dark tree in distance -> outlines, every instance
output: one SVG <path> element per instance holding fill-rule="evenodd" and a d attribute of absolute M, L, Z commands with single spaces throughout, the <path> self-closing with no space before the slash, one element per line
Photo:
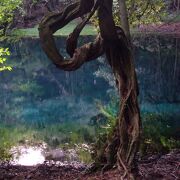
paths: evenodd
<path fill-rule="evenodd" d="M 73 71 L 81 67 L 84 63 L 95 59 L 105 53 L 108 61 L 113 71 L 116 81 L 116 83 L 120 97 L 120 103 L 119 112 L 114 130 L 110 139 L 108 139 L 103 152 L 100 156 L 96 158 L 95 167 L 99 166 L 103 168 L 103 170 L 107 170 L 113 167 L 113 165 L 117 163 L 119 170 L 125 173 L 120 177 L 123 179 L 134 179 L 134 173 L 133 171 L 135 156 L 138 150 L 140 138 L 141 126 L 140 113 L 137 99 L 138 95 L 138 88 L 134 65 L 133 64 L 133 58 L 131 52 L 131 46 L 122 28 L 116 26 L 113 20 L 112 9 L 113 0 L 81 0 L 70 5 L 60 13 L 50 13 L 44 18 L 40 24 L 39 29 L 40 38 L 43 49 L 47 55 L 58 68 L 67 71 Z M 59 52 L 54 41 L 53 34 L 71 21 L 76 18 L 85 16 L 88 15 L 77 26 L 67 39 L 67 51 L 70 56 L 70 59 L 65 59 Z M 77 43 L 80 33 L 86 24 L 95 12 L 97 10 L 98 12 L 99 24 L 100 32 L 95 41 L 84 45 L 80 47 L 77 47 Z"/>

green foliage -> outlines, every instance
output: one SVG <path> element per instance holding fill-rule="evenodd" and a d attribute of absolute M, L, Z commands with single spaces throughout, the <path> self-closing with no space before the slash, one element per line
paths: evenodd
<path fill-rule="evenodd" d="M 135 0 L 127 0 L 126 2 L 127 6 L 129 22 L 131 28 L 135 28 L 140 25 L 159 23 L 162 22 L 163 18 L 167 15 L 165 2 L 162 0 L 144 0 L 146 1 L 139 0 L 133 1 Z M 114 2 L 113 13 L 115 22 L 118 26 L 120 24 L 120 20 L 119 13 L 120 15 L 118 0 L 114 0 Z M 95 26 L 97 29 L 98 25 L 98 20 L 96 15 L 95 15 L 92 20 L 92 22 Z"/>
<path fill-rule="evenodd" d="M 72 132 L 70 132 L 70 134 L 69 143 L 74 144 L 86 142 L 88 143 L 92 143 L 94 139 L 93 135 L 90 131 L 90 128 L 88 127 L 80 127 L 82 128 L 78 128 Z"/>
<path fill-rule="evenodd" d="M 92 162 L 91 153 L 88 151 L 83 149 L 79 149 L 81 150 L 78 150 L 78 156 L 81 162 L 83 162 L 87 164 L 93 163 Z"/>
<path fill-rule="evenodd" d="M 14 124 L 8 125 L 4 123 L 4 124 L 1 123 L 0 133 L 1 137 L 0 138 L 0 142 L 11 142 L 11 144 L 16 144 L 23 143 L 27 142 L 32 145 L 41 142 L 45 142 L 51 147 L 58 147 L 62 145 L 63 144 L 67 143 L 71 146 L 74 146 L 74 144 L 83 143 L 91 143 L 93 142 L 95 137 L 94 136 L 93 128 L 88 126 L 74 123 L 51 124 L 38 122 L 34 124 L 25 123 L 21 123 L 19 122 L 18 124 Z"/>
<path fill-rule="evenodd" d="M 12 158 L 12 154 L 8 151 L 10 150 L 9 146 L 10 148 L 9 144 L 8 144 L 5 142 L 1 144 L 0 149 L 0 162 L 9 162 Z"/>
<path fill-rule="evenodd" d="M 164 0 L 144 0 L 146 1 L 138 0 L 134 1 L 132 0 L 128 0 L 127 2 L 127 6 L 129 14 L 129 21 L 131 26 L 134 27 L 138 25 L 145 24 L 158 23 L 162 21 L 162 20 L 166 15 L 166 8 Z"/>
<path fill-rule="evenodd" d="M 13 69 L 9 66 L 4 65 L 7 59 L 7 56 L 11 55 L 10 54 L 9 49 L 8 48 L 4 48 L 0 47 L 0 72 L 6 70 L 12 71 L 11 70 Z"/>
<path fill-rule="evenodd" d="M 3 25 L 5 29 L 7 25 L 12 22 L 14 14 L 14 11 L 19 7 L 22 2 L 22 0 L 1 0 L 0 3 L 0 24 L 2 27 Z"/>
<path fill-rule="evenodd" d="M 141 147 L 141 152 L 142 154 L 146 154 L 152 152 L 165 152 L 175 148 L 180 148 L 180 140 L 179 142 L 175 136 L 174 138 L 174 132 L 179 130 L 173 125 L 173 117 L 169 116 L 165 114 L 156 114 L 148 113 L 144 113 L 142 114 L 143 128 L 143 133 Z"/>
<path fill-rule="evenodd" d="M 110 103 L 110 104 L 106 105 L 102 105 L 100 102 L 97 102 L 97 107 L 98 107 L 100 114 L 101 112 L 101 117 L 96 120 L 97 121 L 93 123 L 95 124 L 92 124 L 95 128 L 96 135 L 102 136 L 111 134 L 112 131 L 115 126 L 117 111 L 118 101 L 116 99 L 112 99 Z"/>
<path fill-rule="evenodd" d="M 0 161 L 7 161 L 11 160 L 12 156 L 11 152 L 10 154 L 10 149 L 14 146 L 22 145 L 37 146 L 43 142 L 47 143 L 49 147 L 53 148 L 57 148 L 60 147 L 64 149 L 72 149 L 70 148 L 76 149 L 76 151 L 78 155 L 80 160 L 86 163 L 88 163 L 92 162 L 89 146 L 85 144 L 91 144 L 94 140 L 94 136 L 92 128 L 84 125 L 72 123 L 54 124 L 44 124 L 43 126 L 37 127 L 37 125 L 31 125 L 31 127 L 28 123 L 24 124 L 19 124 L 21 123 L 8 125 L 4 123 L 3 125 L 1 122 L 0 127 Z"/>
<path fill-rule="evenodd" d="M 99 110 L 102 115 L 101 118 L 97 118 L 97 122 L 94 122 L 94 124 L 90 123 L 95 129 L 96 138 L 96 142 L 94 143 L 93 148 L 92 159 L 94 159 L 97 163 L 98 161 L 102 162 L 101 160 L 105 158 L 103 157 L 104 153 L 104 147 L 106 146 L 107 140 L 109 141 L 112 136 L 113 131 L 116 125 L 115 123 L 116 123 L 117 108 L 118 104 L 117 100 L 113 99 L 109 105 L 106 106 L 102 105 L 99 101 L 97 104 Z M 105 117 L 106 121 L 102 121 Z"/>
<path fill-rule="evenodd" d="M 177 137 L 178 131 L 179 130 L 174 123 L 173 117 L 168 115 L 169 114 L 147 113 L 142 113 L 142 117 L 143 131 L 141 144 L 140 149 L 141 156 L 150 153 L 161 152 L 167 152 L 171 150 L 176 148 L 180 148 L 180 142 Z M 98 157 L 97 153 L 102 154 L 100 153 L 104 146 L 106 141 L 110 136 L 111 138 L 111 134 L 114 130 L 117 110 L 119 105 L 117 105 L 119 104 L 114 102 L 106 106 L 102 106 L 99 102 L 98 106 L 100 111 L 104 116 L 108 118 L 107 124 L 102 126 L 95 124 L 94 127 L 98 135 L 97 136 L 97 140 L 95 145 L 96 157 Z"/>
<path fill-rule="evenodd" d="M 13 13 L 15 9 L 16 10 L 19 6 L 21 4 L 22 0 L 1 0 L 0 5 L 0 24 L 3 24 L 5 22 L 11 22 L 13 17 Z"/>

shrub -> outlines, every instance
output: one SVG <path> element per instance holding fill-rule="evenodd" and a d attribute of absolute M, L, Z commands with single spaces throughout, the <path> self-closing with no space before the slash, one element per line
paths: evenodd
<path fill-rule="evenodd" d="M 164 153 L 176 148 L 180 148 L 180 142 L 177 137 L 178 129 L 176 126 L 175 122 L 174 117 L 167 114 L 153 113 L 143 113 L 141 114 L 142 118 L 143 130 L 140 148 L 140 153 L 141 155 L 145 155 L 149 153 Z M 96 154 L 101 151 L 102 148 L 103 150 L 104 143 L 111 133 L 112 133 L 116 118 L 115 113 L 118 106 L 112 106 L 112 104 L 107 106 L 102 106 L 100 103 L 99 106 L 100 111 L 108 120 L 105 125 L 101 125 L 97 123 L 91 124 L 95 129 L 97 136 L 97 141 L 95 145 L 94 149 L 96 152 Z M 99 119 L 98 122 L 100 122 Z"/>

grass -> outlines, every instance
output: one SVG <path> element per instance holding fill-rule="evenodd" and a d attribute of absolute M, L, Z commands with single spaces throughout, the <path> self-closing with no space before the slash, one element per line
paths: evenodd
<path fill-rule="evenodd" d="M 83 150 L 79 150 L 78 153 L 79 158 L 81 162 L 83 162 L 87 164 L 89 164 L 93 162 L 92 159 L 91 154 L 87 151 Z"/>
<path fill-rule="evenodd" d="M 38 27 L 37 26 L 33 28 L 21 29 L 16 29 L 12 31 L 10 35 L 12 36 L 27 37 L 39 37 Z M 55 34 L 55 36 L 66 36 L 70 34 L 74 29 L 76 27 L 77 23 L 73 22 L 70 23 L 60 30 L 58 30 Z M 98 32 L 96 30 L 92 25 L 88 24 L 87 24 L 81 33 L 81 35 L 94 35 Z"/>
<path fill-rule="evenodd" d="M 65 122 L 67 123 L 48 124 L 40 125 L 38 124 L 30 125 L 26 123 L 21 123 L 9 125 L 4 123 L 0 123 L 0 161 L 7 161 L 11 159 L 12 157 L 8 150 L 10 150 L 12 146 L 24 145 L 37 146 L 43 142 L 47 143 L 49 147 L 54 148 L 60 148 L 64 147 L 69 148 L 75 148 L 75 145 L 80 144 L 87 143 L 91 143 L 96 140 L 95 139 L 95 135 L 92 127 L 85 125 L 77 124 L 79 123 Z M 86 163 L 90 163 L 92 161 L 91 157 L 90 152 L 84 149 L 80 148 L 81 149 L 77 149 L 77 152 L 81 161 Z"/>
<path fill-rule="evenodd" d="M 25 124 L 17 124 L 9 125 L 2 123 L 0 123 L 0 142 L 5 141 L 9 142 L 13 145 L 26 142 L 27 140 L 31 145 L 41 142 L 45 142 L 50 146 L 58 147 L 59 146 L 64 143 L 74 144 L 77 143 L 90 143 L 94 141 L 94 133 L 93 128 L 86 125 L 82 125 L 77 123 L 71 123 L 67 122 L 69 123 L 53 124 L 47 124 L 41 125 L 37 124 L 33 125 Z"/>
<path fill-rule="evenodd" d="M 11 36 L 20 37 L 32 37 L 37 38 L 39 37 L 38 26 L 33 27 L 35 28 L 28 28 L 16 29 L 12 31 L 9 35 Z M 58 30 L 55 34 L 55 36 L 67 36 L 73 31 L 77 24 L 77 22 L 75 21 L 70 22 L 70 23 L 60 30 Z M 87 36 L 88 35 L 96 35 L 97 33 L 97 31 L 93 25 L 89 24 L 87 24 L 81 33 L 81 35 Z M 131 29 L 131 34 L 134 35 L 139 35 L 143 33 L 138 31 L 140 30 L 133 28 L 135 29 Z M 173 19 L 170 21 L 175 23 L 177 22 L 180 22 L 180 15 L 178 15 Z M 159 35 L 164 34 L 161 32 L 146 32 L 145 34 Z"/>
<path fill-rule="evenodd" d="M 95 129 L 96 129 L 95 125 L 93 126 L 73 122 L 55 123 L 49 123 L 37 122 L 30 124 L 26 122 L 22 123 L 19 122 L 18 124 L 10 124 L 0 123 L 0 159 L 9 159 L 8 149 L 15 145 L 38 145 L 43 142 L 46 142 L 50 147 L 54 148 L 63 147 L 72 148 L 76 145 L 85 143 L 90 144 L 96 141 L 101 143 L 100 145 L 106 141 L 107 134 L 112 128 L 107 132 L 104 128 L 100 133 L 101 127 L 97 136 Z M 143 155 L 154 152 L 167 152 L 172 149 L 179 148 L 180 144 L 178 133 L 178 127 L 174 125 L 176 125 L 176 121 L 173 121 L 173 117 L 163 114 L 142 113 L 143 131 L 140 150 L 140 154 Z M 81 161 L 86 162 L 91 162 L 91 157 L 89 152 L 85 150 L 80 148 L 78 152 Z M 96 150 L 99 151 L 99 149 Z"/>

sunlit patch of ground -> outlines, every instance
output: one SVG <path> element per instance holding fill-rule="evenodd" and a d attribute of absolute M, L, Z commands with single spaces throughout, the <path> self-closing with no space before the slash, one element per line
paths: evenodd
<path fill-rule="evenodd" d="M 10 164 L 15 165 L 30 166 L 34 166 L 42 164 L 51 165 L 56 164 L 54 165 L 65 166 L 71 165 L 77 168 L 84 167 L 87 162 L 88 158 L 87 156 L 90 156 L 90 147 L 86 144 L 75 144 L 74 149 L 73 148 L 69 149 L 61 148 L 52 149 L 48 147 L 46 143 L 42 143 L 40 144 L 35 146 L 29 145 L 23 145 L 15 146 L 10 150 L 10 154 L 11 152 L 13 158 L 10 162 Z"/>
<path fill-rule="evenodd" d="M 44 148 L 42 146 L 38 147 L 24 146 L 20 146 L 16 147 L 13 147 L 11 150 L 11 151 L 13 155 L 13 160 L 10 162 L 15 165 L 32 166 L 39 164 L 43 164 L 45 160 L 45 158 L 43 154 Z"/>

